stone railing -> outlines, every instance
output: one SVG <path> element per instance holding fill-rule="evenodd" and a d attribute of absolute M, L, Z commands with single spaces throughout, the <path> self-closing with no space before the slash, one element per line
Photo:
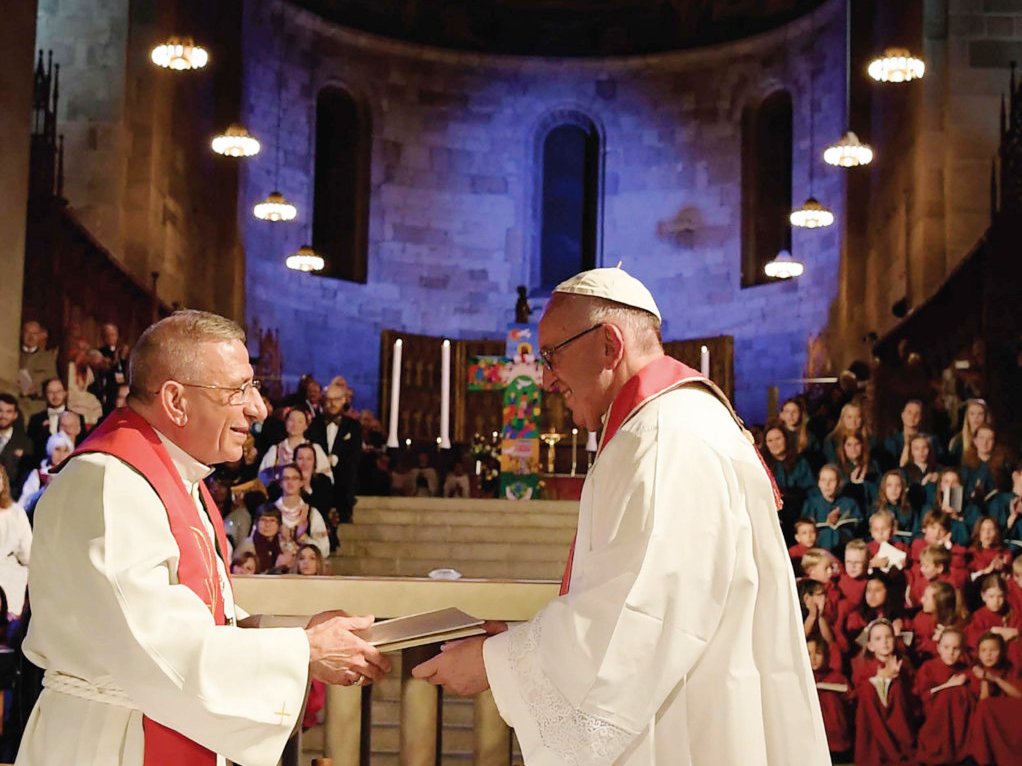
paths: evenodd
<path fill-rule="evenodd" d="M 379 618 L 395 617 L 454 606 L 481 619 L 513 621 L 527 620 L 557 594 L 557 584 L 545 581 L 511 581 L 477 580 L 440 581 L 410 578 L 301 577 L 235 576 L 236 601 L 251 614 L 308 615 L 331 609 L 343 609 L 354 614 L 372 614 Z M 400 766 L 433 766 L 439 763 L 442 750 L 440 718 L 441 693 L 429 683 L 410 677 L 410 669 L 436 652 L 436 647 L 420 647 L 402 652 L 400 706 Z M 371 744 L 368 710 L 373 687 L 328 687 L 324 723 L 325 751 L 335 766 L 357 766 L 368 763 Z M 489 691 L 474 700 L 473 765 L 478 766 L 508 766 L 510 759 L 510 731 L 500 717 Z M 300 743 L 293 743 L 293 750 L 300 752 Z"/>

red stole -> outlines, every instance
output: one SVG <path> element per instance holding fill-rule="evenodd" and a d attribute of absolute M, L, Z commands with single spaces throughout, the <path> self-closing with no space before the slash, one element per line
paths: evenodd
<path fill-rule="evenodd" d="M 166 509 L 171 532 L 180 551 L 177 573 L 179 582 L 192 590 L 208 608 L 216 625 L 225 625 L 224 604 L 215 558 L 219 555 L 229 571 L 225 558 L 227 546 L 220 513 L 208 513 L 215 531 L 219 553 L 210 545 L 207 531 L 192 497 L 188 494 L 169 453 L 152 427 L 137 413 L 126 407 L 113 412 L 95 429 L 74 454 L 101 453 L 112 455 L 136 470 L 148 481 Z M 215 765 L 217 755 L 199 744 L 144 716 L 144 766 L 159 766 L 163 764 Z M 217 509 L 203 481 L 198 482 L 202 501 L 206 509 Z"/>
<path fill-rule="evenodd" d="M 740 427 L 745 428 L 724 395 L 715 384 L 690 367 L 669 356 L 663 356 L 649 363 L 626 382 L 612 403 L 602 432 L 597 455 L 599 455 L 625 422 L 648 402 L 669 391 L 687 384 L 700 384 L 708 388 L 728 409 Z M 571 545 L 559 592 L 562 597 L 569 592 L 577 535 Z M 772 473 L 764 465 L 764 469 L 770 479 L 777 507 L 781 507 L 780 493 Z M 756 449 L 762 463 L 762 457 Z"/>

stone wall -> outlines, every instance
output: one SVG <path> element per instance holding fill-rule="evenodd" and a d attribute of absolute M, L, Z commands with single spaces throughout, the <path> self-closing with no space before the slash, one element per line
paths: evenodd
<path fill-rule="evenodd" d="M 737 43 L 694 51 L 627 59 L 561 61 L 451 53 L 388 41 L 343 29 L 275 0 L 245 3 L 244 120 L 268 143 L 265 155 L 245 167 L 239 202 L 247 261 L 247 318 L 278 329 L 289 384 L 307 370 L 324 379 L 343 372 L 356 388 L 357 406 L 376 407 L 379 332 L 386 328 L 464 338 L 499 337 L 512 317 L 516 284 L 529 284 L 538 252 L 537 194 L 539 129 L 559 110 L 576 110 L 591 119 L 603 137 L 603 187 L 600 266 L 619 262 L 649 285 L 664 311 L 666 339 L 734 334 L 738 409 L 754 421 L 764 418 L 768 385 L 802 375 L 809 341 L 824 330 L 837 293 L 841 229 L 794 233 L 793 252 L 806 263 L 806 275 L 792 282 L 740 289 L 740 120 L 743 106 L 780 86 L 791 90 L 794 104 L 794 200 L 808 197 L 810 71 L 816 77 L 815 195 L 842 217 L 844 176 L 818 160 L 822 147 L 843 133 L 843 4 L 835 1 L 783 29 Z M 286 271 L 283 258 L 310 238 L 315 94 L 329 84 L 341 84 L 366 103 L 373 120 L 368 282 L 361 285 Z M 301 208 L 297 224 L 277 226 L 251 219 L 250 207 L 273 188 L 277 61 L 284 69 L 281 190 Z M 677 230 L 682 220 L 695 223 L 690 233 Z"/>

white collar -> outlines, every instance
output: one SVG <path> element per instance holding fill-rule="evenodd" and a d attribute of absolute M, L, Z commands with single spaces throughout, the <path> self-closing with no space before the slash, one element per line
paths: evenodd
<path fill-rule="evenodd" d="M 5 429 L 0 429 L 0 435 L 8 439 L 9 440 L 13 435 L 13 425 L 8 427 Z"/>
<path fill-rule="evenodd" d="M 34 347 L 30 347 L 23 345 L 21 347 L 22 352 L 28 354 L 33 354 L 39 350 L 38 346 Z"/>
<path fill-rule="evenodd" d="M 211 474 L 213 469 L 197 460 L 183 450 L 158 430 L 154 429 L 163 444 L 167 449 L 173 463 L 187 489 L 191 492 L 195 484 Z"/>

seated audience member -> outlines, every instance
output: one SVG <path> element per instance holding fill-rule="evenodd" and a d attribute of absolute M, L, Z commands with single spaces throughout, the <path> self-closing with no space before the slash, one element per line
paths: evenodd
<path fill-rule="evenodd" d="M 19 356 L 18 386 L 20 396 L 14 403 L 24 417 L 28 418 L 45 409 L 46 405 L 43 393 L 43 385 L 45 381 L 58 376 L 57 366 L 56 349 L 46 349 L 48 333 L 38 322 L 31 320 L 25 322 L 22 327 L 22 339 Z"/>
<path fill-rule="evenodd" d="M 844 567 L 838 579 L 837 586 L 841 594 L 843 602 L 847 604 L 847 608 L 854 608 L 861 604 L 867 580 L 868 564 L 870 557 L 868 544 L 863 539 L 854 539 L 847 544 L 844 551 Z"/>
<path fill-rule="evenodd" d="M 227 482 L 232 487 L 258 481 L 258 470 L 260 460 L 253 435 L 249 435 L 243 446 L 242 457 L 238 460 L 225 463 L 217 467 L 216 474 Z"/>
<path fill-rule="evenodd" d="M 862 604 L 852 608 L 843 614 L 840 626 L 843 642 L 852 656 L 856 655 L 861 647 L 865 647 L 866 639 L 865 630 L 868 625 L 879 619 L 884 619 L 891 623 L 898 637 L 905 626 L 903 615 L 903 595 L 890 587 L 888 578 L 878 572 L 869 575 L 864 591 Z"/>
<path fill-rule="evenodd" d="M 1013 560 L 1011 568 L 1010 577 L 1006 580 L 1007 600 L 1010 608 L 1017 613 L 1022 614 L 1022 556 Z"/>
<path fill-rule="evenodd" d="M 32 530 L 27 516 L 21 505 L 12 496 L 9 478 L 4 468 L 0 465 L 0 588 L 6 594 L 7 604 L 7 616 L 11 619 L 20 618 L 25 601 L 32 536 Z"/>
<path fill-rule="evenodd" d="M 284 550 L 280 533 L 282 524 L 282 513 L 274 504 L 266 504 L 260 508 L 256 521 L 256 525 L 249 539 L 238 546 L 235 556 L 240 556 L 245 550 L 251 550 L 257 558 L 256 574 L 262 574 L 281 566 L 290 566 L 294 558 L 293 552 Z"/>
<path fill-rule="evenodd" d="M 325 561 L 319 548 L 315 545 L 311 543 L 304 543 L 299 548 L 296 556 L 295 569 L 296 573 L 303 576 L 321 576 L 326 574 L 326 568 Z"/>
<path fill-rule="evenodd" d="M 989 574 L 1006 572 L 1010 569 L 1013 556 L 1003 541 L 1000 527 L 995 519 L 985 516 L 977 521 L 973 534 L 972 543 L 969 550 L 968 565 L 971 580 L 976 581 Z"/>
<path fill-rule="evenodd" d="M 864 437 L 857 433 L 852 433 L 845 436 L 841 443 L 836 464 L 839 470 L 843 483 L 842 494 L 852 499 L 863 509 L 872 507 L 876 503 L 880 473 L 876 463 L 871 457 L 869 446 Z"/>
<path fill-rule="evenodd" d="M 979 638 L 970 686 L 970 690 L 975 705 L 966 750 L 969 762 L 982 766 L 1016 764 L 1022 751 L 1022 728 L 1017 724 L 1022 718 L 1022 677 L 1017 666 L 1013 666 L 1008 659 L 1004 639 L 999 635 L 988 633 Z"/>
<path fill-rule="evenodd" d="M 807 551 L 815 547 L 818 537 L 816 523 L 812 519 L 799 518 L 794 525 L 794 537 L 796 542 L 788 550 L 796 576 L 800 576 L 803 572 L 801 564 L 802 558 Z"/>
<path fill-rule="evenodd" d="M 789 442 L 789 449 L 796 457 L 804 457 L 809 462 L 811 470 L 819 469 L 815 462 L 820 461 L 819 448 L 819 443 L 815 435 L 808 429 L 808 416 L 800 399 L 794 398 L 785 401 L 779 414 L 779 419 L 784 429 L 785 436 Z"/>
<path fill-rule="evenodd" d="M 962 485 L 958 470 L 953 468 L 945 468 L 940 473 L 939 485 L 936 487 L 934 501 L 930 508 L 937 509 L 949 515 L 951 522 L 952 539 L 956 544 L 967 545 L 971 538 L 971 531 L 980 516 L 980 509 L 973 503 L 967 502 L 963 492 L 959 503 L 956 490 L 962 490 Z"/>
<path fill-rule="evenodd" d="M 437 496 L 439 489 L 439 478 L 437 472 L 430 464 L 429 453 L 421 452 L 417 455 L 418 466 L 411 471 L 411 479 L 413 487 L 412 495 L 419 497 L 430 497 Z"/>
<path fill-rule="evenodd" d="M 926 586 L 921 599 L 921 610 L 911 619 L 911 626 L 914 636 L 912 643 L 912 652 L 919 661 L 931 659 L 937 655 L 937 645 L 944 631 L 951 629 L 960 630 L 964 628 L 963 607 L 959 591 L 947 582 L 935 581 Z"/>
<path fill-rule="evenodd" d="M 921 723 L 917 737 L 916 759 L 920 765 L 933 766 L 959 763 L 965 759 L 974 703 L 969 688 L 969 678 L 972 674 L 965 660 L 963 635 L 959 629 L 949 628 L 942 632 L 936 647 L 936 654 L 921 665 L 915 679 L 915 692 L 921 704 Z"/>
<path fill-rule="evenodd" d="M 937 490 L 940 484 L 940 473 L 941 469 L 936 460 L 933 446 L 928 436 L 920 434 L 910 440 L 907 449 L 908 460 L 900 465 L 908 487 L 909 499 L 915 509 L 932 508 L 938 503 Z"/>
<path fill-rule="evenodd" d="M 853 681 L 858 707 L 857 711 L 854 762 L 859 765 L 880 764 L 914 764 L 916 710 L 913 698 L 913 676 L 911 666 L 898 651 L 894 628 L 890 622 L 880 619 L 866 627 L 866 650 L 854 667 Z"/>
<path fill-rule="evenodd" d="M 13 498 L 17 500 L 20 496 L 21 485 L 27 472 L 33 467 L 33 444 L 23 430 L 18 408 L 18 403 L 14 396 L 6 393 L 0 393 L 0 464 L 9 478 L 9 488 Z"/>
<path fill-rule="evenodd" d="M 1018 461 L 1011 473 L 1011 490 L 998 493 L 987 502 L 987 514 L 997 522 L 1003 531 L 1006 539 L 1017 539 L 1022 538 L 1022 530 L 1017 523 L 1022 513 L 1022 461 Z M 1022 546 L 1022 540 L 1017 544 Z"/>
<path fill-rule="evenodd" d="M 254 422 L 251 430 L 256 442 L 256 447 L 261 461 L 271 446 L 279 442 L 287 436 L 283 418 L 287 413 L 277 406 L 265 391 L 261 391 L 260 395 L 267 412 L 266 418 L 261 421 Z"/>
<path fill-rule="evenodd" d="M 246 549 L 235 553 L 232 562 L 231 571 L 232 575 L 247 574 L 258 574 L 258 558 L 254 551 Z"/>
<path fill-rule="evenodd" d="M 884 573 L 907 588 L 907 572 L 911 564 L 907 545 L 896 538 L 897 524 L 893 514 L 885 509 L 872 513 L 869 521 L 870 539 L 867 543 L 870 552 L 869 571 L 879 571 Z M 885 548 L 885 543 L 893 549 Z M 903 558 L 896 554 L 904 554 Z"/>
<path fill-rule="evenodd" d="M 815 484 L 812 471 L 807 460 L 796 453 L 790 443 L 783 425 L 778 420 L 767 424 L 764 434 L 765 449 L 761 450 L 766 464 L 773 474 L 776 484 L 782 495 L 783 503 L 780 513 L 783 531 L 786 539 L 790 539 L 792 533 L 794 521 L 800 517 L 806 494 Z"/>
<path fill-rule="evenodd" d="M 58 421 L 58 430 L 68 435 L 77 447 L 85 439 L 86 435 L 83 424 L 82 417 L 75 412 L 68 410 L 60 415 Z"/>
<path fill-rule="evenodd" d="M 302 476 L 301 495 L 310 506 L 319 510 L 327 525 L 331 548 L 336 548 L 338 544 L 337 529 L 341 521 L 336 509 L 333 505 L 335 495 L 332 481 L 329 475 L 315 472 L 316 456 L 314 445 L 308 443 L 299 445 L 294 451 L 295 463 L 300 469 Z"/>
<path fill-rule="evenodd" d="M 294 409 L 287 413 L 285 421 L 286 436 L 280 441 L 269 447 L 259 466 L 259 479 L 268 487 L 278 475 L 282 467 L 294 463 L 294 449 L 301 444 L 308 443 L 306 432 L 309 425 L 308 416 L 303 410 Z M 328 476 L 331 472 L 328 458 L 319 445 L 314 445 L 316 456 L 316 471 Z"/>
<path fill-rule="evenodd" d="M 464 466 L 461 462 L 456 462 L 453 466 L 451 471 L 447 476 L 444 483 L 443 496 L 446 498 L 467 498 L 471 496 L 470 482 L 469 477 L 466 472 Z"/>
<path fill-rule="evenodd" d="M 321 404 L 322 386 L 310 373 L 305 373 L 299 380 L 297 391 L 285 401 L 285 405 L 304 412 L 309 423 L 322 412 Z"/>
<path fill-rule="evenodd" d="M 963 454 L 961 472 L 965 496 L 982 507 L 991 495 L 1006 489 L 1010 480 L 1008 455 L 1004 448 L 996 443 L 996 433 L 990 425 L 984 425 L 977 430 L 970 448 Z"/>
<path fill-rule="evenodd" d="M 837 462 L 837 456 L 846 436 L 853 433 L 860 434 L 865 440 L 870 450 L 874 450 L 875 444 L 865 426 L 862 407 L 860 403 L 852 401 L 843 405 L 836 427 L 828 434 L 823 443 L 823 455 L 826 462 L 833 463 Z"/>
<path fill-rule="evenodd" d="M 835 649 L 835 637 L 833 625 L 827 618 L 826 613 L 828 611 L 827 592 L 824 585 L 815 580 L 806 578 L 798 581 L 798 591 L 804 624 L 804 630 L 807 638 L 820 637 L 827 641 L 828 645 Z M 837 661 L 836 665 L 840 668 L 840 654 L 835 652 Z"/>
<path fill-rule="evenodd" d="M 70 437 L 62 432 L 58 432 L 48 438 L 44 448 L 46 457 L 41 461 L 39 468 L 33 470 L 27 477 L 23 485 L 22 491 L 23 505 L 37 502 L 35 495 L 47 486 L 52 476 L 52 472 L 59 468 L 66 459 L 74 450 L 74 445 Z"/>
<path fill-rule="evenodd" d="M 973 650 L 977 650 L 980 637 L 987 633 L 992 633 L 1001 637 L 1006 645 L 1006 657 L 1017 667 L 1022 667 L 1022 646 L 1019 639 L 1019 633 L 1022 626 L 1022 615 L 1012 610 L 1007 600 L 1007 589 L 999 574 L 989 574 L 980 581 L 980 592 L 983 605 L 972 613 L 965 630 L 967 645 Z"/>
<path fill-rule="evenodd" d="M 838 606 L 840 599 L 840 592 L 834 584 L 834 579 L 837 569 L 836 560 L 830 552 L 822 548 L 812 548 L 802 556 L 802 570 L 805 580 L 814 581 L 820 584 L 824 590 L 825 600 L 825 605 L 822 613 L 830 626 L 835 626 L 838 618 Z"/>
<path fill-rule="evenodd" d="M 889 467 L 905 466 L 913 461 L 910 449 L 910 441 L 917 437 L 925 438 L 931 445 L 931 453 L 935 462 L 939 456 L 939 446 L 935 438 L 928 434 L 924 434 L 921 429 L 923 417 L 923 403 L 917 399 L 910 399 L 904 405 L 901 414 L 901 429 L 888 436 L 884 441 L 883 448 L 889 463 Z"/>
<path fill-rule="evenodd" d="M 967 581 L 967 549 L 953 542 L 951 517 L 942 511 L 934 510 L 927 513 L 923 518 L 921 524 L 922 536 L 913 541 L 910 551 L 910 558 L 914 561 L 918 560 L 923 549 L 933 545 L 945 547 L 951 555 L 950 571 L 957 578 L 959 587 Z"/>
<path fill-rule="evenodd" d="M 850 498 L 839 496 L 840 476 L 838 468 L 831 463 L 820 469 L 816 490 L 811 491 L 802 510 L 802 516 L 816 521 L 818 532 L 818 546 L 833 552 L 841 550 L 846 543 L 855 537 L 862 523 L 862 513 L 858 505 Z"/>
<path fill-rule="evenodd" d="M 950 464 L 956 466 L 961 465 L 962 458 L 965 452 L 971 448 L 975 434 L 980 427 L 990 423 L 990 414 L 985 401 L 978 399 L 969 399 L 966 404 L 960 432 L 953 437 L 949 443 L 947 453 Z"/>
<path fill-rule="evenodd" d="M 102 418 L 103 412 L 102 404 L 95 394 L 96 377 L 93 368 L 103 365 L 102 356 L 97 350 L 91 348 L 85 339 L 79 338 L 69 343 L 69 357 L 67 379 L 67 388 L 68 394 L 67 403 L 68 409 L 81 414 L 84 419 L 86 428 L 91 428 Z"/>
<path fill-rule="evenodd" d="M 829 749 L 835 762 L 848 761 L 847 755 L 853 744 L 851 723 L 853 706 L 853 699 L 851 685 L 845 676 L 830 666 L 829 659 L 831 652 L 830 647 L 824 639 L 818 636 L 807 637 L 807 648 L 817 688 Z"/>
<path fill-rule="evenodd" d="M 915 612 L 920 608 L 923 594 L 929 584 L 936 581 L 946 582 L 957 588 L 962 584 L 958 574 L 951 571 L 951 553 L 947 548 L 941 545 L 934 545 L 923 548 L 908 574 L 909 580 L 909 589 L 906 595 L 906 606 Z"/>
<path fill-rule="evenodd" d="M 283 543 L 290 543 L 294 553 L 300 545 L 307 543 L 315 544 L 325 558 L 330 555 L 329 534 L 324 520 L 319 510 L 309 505 L 302 496 L 302 476 L 300 467 L 292 463 L 281 468 L 279 477 L 282 495 L 274 504 L 281 512 L 281 526 L 280 533 Z"/>
<path fill-rule="evenodd" d="M 895 538 L 909 545 L 913 539 L 921 535 L 921 519 L 910 504 L 904 478 L 899 470 L 889 470 L 881 478 L 875 510 L 886 510 L 892 514 L 896 523 Z"/>
<path fill-rule="evenodd" d="M 32 441 L 34 454 L 41 457 L 44 453 L 47 440 L 59 430 L 59 423 L 61 415 L 67 411 L 66 401 L 67 397 L 66 389 L 59 378 L 51 378 L 44 383 L 43 389 L 46 401 L 47 407 L 30 418 L 26 429 L 26 433 Z M 84 422 L 79 415 L 80 423 L 79 432 L 84 431 Z"/>

